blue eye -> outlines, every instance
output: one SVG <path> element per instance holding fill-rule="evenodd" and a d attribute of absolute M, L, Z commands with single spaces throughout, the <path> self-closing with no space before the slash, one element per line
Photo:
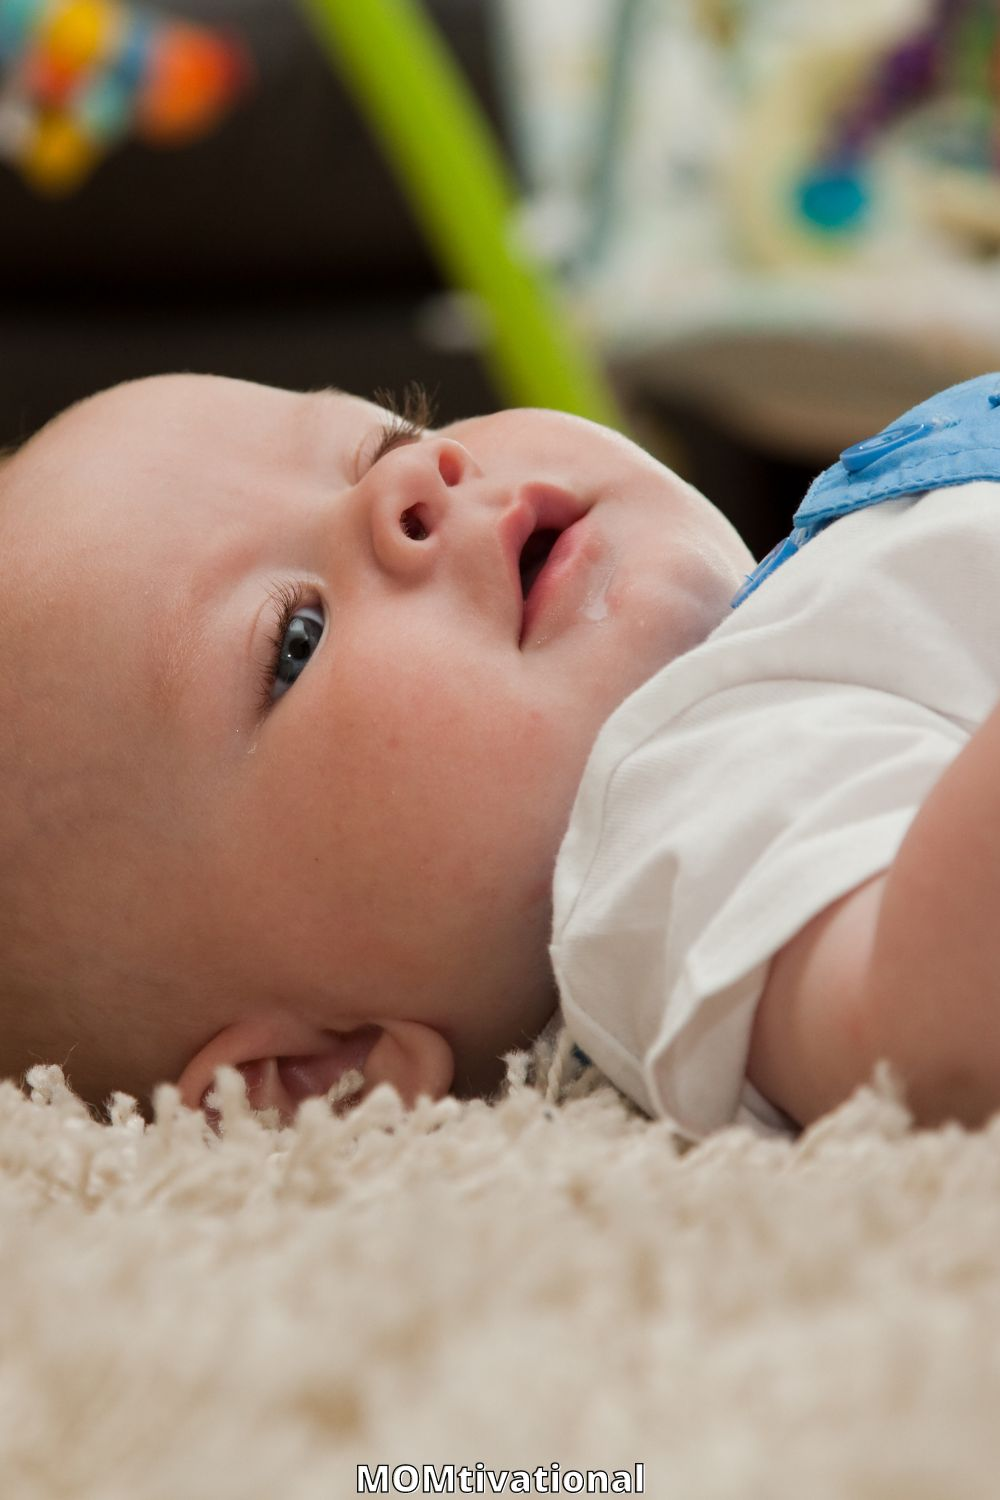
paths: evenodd
<path fill-rule="evenodd" d="M 269 639 L 271 650 L 261 678 L 260 706 L 263 712 L 297 681 L 319 643 L 326 623 L 320 606 L 305 606 L 302 590 L 295 584 L 281 586 L 276 592 L 280 607 L 276 630 Z"/>
<path fill-rule="evenodd" d="M 290 619 L 287 626 L 283 628 L 275 661 L 272 698 L 280 697 L 298 678 L 319 642 L 323 632 L 324 620 L 317 610 L 302 610 Z"/>

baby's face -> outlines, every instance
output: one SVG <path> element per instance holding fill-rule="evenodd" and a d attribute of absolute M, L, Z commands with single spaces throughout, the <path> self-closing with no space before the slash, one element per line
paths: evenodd
<path fill-rule="evenodd" d="M 215 1064 L 310 1053 L 319 1034 L 355 1035 L 361 1058 L 380 1029 L 417 1022 L 442 1040 L 423 1082 L 430 1091 L 485 1092 L 501 1078 L 500 1054 L 536 1035 L 557 1003 L 547 952 L 553 865 L 587 756 L 602 721 L 633 688 L 715 626 L 753 560 L 730 526 L 700 496 L 626 439 L 577 418 L 541 410 L 512 410 L 386 441 L 384 410 L 343 393 L 298 394 L 228 379 L 181 375 L 124 384 L 68 410 L 14 460 L 7 548 L 13 561 L 8 620 L 45 609 L 42 637 L 25 624 L 31 686 L 25 727 L 44 759 L 56 744 L 79 765 L 92 805 L 64 834 L 54 826 L 52 858 L 73 866 L 58 889 L 70 923 L 117 944 L 159 981 L 164 1015 L 109 1014 L 97 1036 L 67 1032 L 72 1076 L 94 1092 L 179 1078 L 196 1104 Z M 518 564 L 534 530 L 560 532 L 558 551 L 526 607 Z M 235 1036 L 239 1056 L 214 1039 Z"/>

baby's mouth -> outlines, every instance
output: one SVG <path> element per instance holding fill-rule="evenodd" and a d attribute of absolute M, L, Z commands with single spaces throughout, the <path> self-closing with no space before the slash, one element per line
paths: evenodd
<path fill-rule="evenodd" d="M 531 600 L 539 580 L 543 575 L 553 549 L 562 537 L 589 509 L 576 495 L 558 485 L 544 482 L 531 482 L 518 488 L 514 504 L 501 520 L 500 537 L 510 578 L 520 597 L 519 642 L 523 639 L 525 620 L 531 609 Z"/>
<path fill-rule="evenodd" d="M 542 570 L 561 531 L 553 528 L 542 528 L 534 531 L 529 537 L 521 553 L 519 564 L 522 598 L 526 602 L 534 584 Z"/>

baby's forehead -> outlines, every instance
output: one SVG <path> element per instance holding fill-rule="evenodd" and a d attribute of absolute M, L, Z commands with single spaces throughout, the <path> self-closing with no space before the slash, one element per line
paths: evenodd
<path fill-rule="evenodd" d="M 139 378 L 88 396 L 60 412 L 27 445 L 38 452 L 57 446 L 85 457 L 101 442 L 118 447 L 144 443 L 167 442 L 175 452 L 202 442 L 266 450 L 270 441 L 294 440 L 296 427 L 307 427 L 319 406 L 347 427 L 377 420 L 381 408 L 363 398 L 331 388 L 310 392 L 299 392 L 229 377 L 194 374 L 168 374 Z"/>
<path fill-rule="evenodd" d="M 82 399 L 53 418 L 20 451 L 10 481 L 23 491 L 28 511 L 71 526 L 86 514 L 91 524 L 122 509 L 147 516 L 163 502 L 179 512 L 209 496 L 242 491 L 271 472 L 286 473 L 315 461 L 316 454 L 348 464 L 357 446 L 384 413 L 372 403 L 340 391 L 295 392 L 225 377 L 198 375 L 162 375 L 128 382 Z"/>

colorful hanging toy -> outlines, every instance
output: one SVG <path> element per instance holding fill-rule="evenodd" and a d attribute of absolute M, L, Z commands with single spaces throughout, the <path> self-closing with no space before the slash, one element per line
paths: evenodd
<path fill-rule="evenodd" d="M 353 93 L 449 282 L 473 299 L 481 332 L 483 353 L 503 400 L 510 405 L 558 408 L 624 431 L 626 420 L 600 360 L 562 306 L 559 289 L 519 228 L 517 187 L 485 112 L 421 0 L 301 0 L 301 7 L 338 76 Z"/>
<path fill-rule="evenodd" d="M 965 100 L 960 136 L 953 118 L 949 133 L 938 144 L 938 154 L 955 156 L 954 165 L 973 171 L 992 172 L 1000 168 L 1000 21 L 995 0 L 936 0 L 926 25 L 891 51 L 877 64 L 869 84 L 834 118 L 815 162 L 803 174 L 799 184 L 799 210 L 818 230 L 833 234 L 852 230 L 867 211 L 871 191 L 867 169 L 873 145 L 900 117 L 938 95 Z"/>
<path fill-rule="evenodd" d="M 35 192 L 55 198 L 77 190 L 112 148 L 128 136 L 155 147 L 185 145 L 209 132 L 249 88 L 255 73 L 246 44 L 236 35 L 183 22 L 112 0 L 0 0 L 0 158 L 12 164 Z"/>
<path fill-rule="evenodd" d="M 878 33 L 820 35 L 815 44 L 795 50 L 758 93 L 744 117 L 728 183 L 734 215 L 745 249 L 763 264 L 850 257 L 911 221 L 968 247 L 971 253 L 995 253 L 1000 246 L 1000 7 L 997 0 L 927 0 L 921 22 L 896 39 L 878 40 Z"/>

